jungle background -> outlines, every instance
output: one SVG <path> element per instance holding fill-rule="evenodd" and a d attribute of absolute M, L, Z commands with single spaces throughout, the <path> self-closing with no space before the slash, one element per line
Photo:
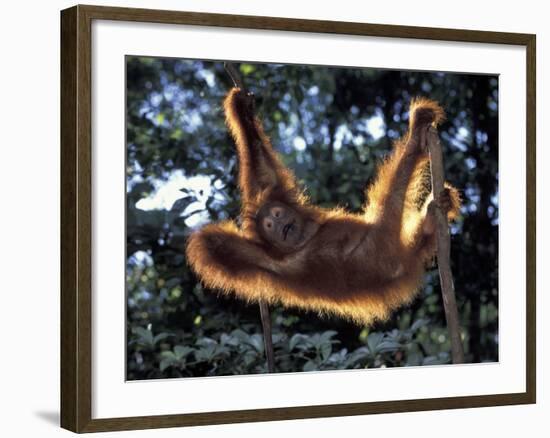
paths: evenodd
<path fill-rule="evenodd" d="M 184 249 L 187 235 L 205 223 L 239 216 L 240 198 L 236 184 L 238 168 L 234 144 L 225 127 L 221 103 L 232 83 L 221 62 L 127 56 L 126 62 L 127 220 L 127 380 L 262 373 L 266 371 L 259 307 L 204 289 L 186 264 Z M 257 95 L 257 107 L 267 133 L 286 164 L 293 169 L 314 203 L 328 207 L 339 205 L 358 212 L 364 202 L 363 191 L 373 177 L 376 164 L 391 150 L 392 142 L 406 132 L 410 98 L 422 95 L 439 101 L 446 110 L 447 120 L 440 128 L 447 179 L 462 191 L 463 203 L 461 218 L 451 227 L 453 272 L 467 363 L 498 361 L 498 76 L 359 68 L 242 63 L 237 65 L 247 87 Z M 412 305 L 394 313 L 389 320 L 371 327 L 359 327 L 346 321 L 276 306 L 271 308 L 276 372 L 282 372 L 450 364 L 450 349 L 436 266 L 427 272 L 423 289 Z"/>

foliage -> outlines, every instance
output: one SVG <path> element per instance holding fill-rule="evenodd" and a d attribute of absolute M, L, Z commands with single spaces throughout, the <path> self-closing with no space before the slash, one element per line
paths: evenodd
<path fill-rule="evenodd" d="M 138 379 L 259 373 L 266 371 L 258 307 L 204 290 L 185 263 L 184 242 L 191 231 L 205 222 L 239 217 L 239 194 L 236 186 L 237 164 L 233 143 L 226 130 L 220 103 L 231 84 L 222 63 L 137 57 L 127 57 L 127 291 L 127 379 Z M 498 79 L 494 76 L 267 64 L 240 64 L 240 70 L 248 87 L 257 95 L 262 119 L 273 143 L 317 204 L 359 210 L 364 200 L 362 192 L 372 177 L 376 162 L 390 150 L 392 142 L 404 132 L 408 123 L 407 104 L 412 96 L 425 95 L 439 101 L 446 108 L 448 121 L 441 127 L 447 178 L 463 192 L 464 204 L 461 218 L 452 228 L 452 266 L 468 362 L 495 361 L 498 357 Z M 420 365 L 448 363 L 450 350 L 436 269 L 429 271 L 419 298 L 409 307 L 396 312 L 388 322 L 370 328 L 358 327 L 345 321 L 290 309 L 272 308 L 276 369 L 280 372 Z"/>

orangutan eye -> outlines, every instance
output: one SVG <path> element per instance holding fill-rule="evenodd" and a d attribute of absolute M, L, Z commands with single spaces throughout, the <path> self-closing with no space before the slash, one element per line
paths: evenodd
<path fill-rule="evenodd" d="M 282 213 L 282 209 L 280 208 L 273 208 L 272 211 L 272 215 L 276 218 L 277 218 L 281 217 Z"/>
<path fill-rule="evenodd" d="M 267 218 L 265 219 L 264 220 L 264 227 L 267 229 L 271 229 L 273 226 L 273 221 Z"/>

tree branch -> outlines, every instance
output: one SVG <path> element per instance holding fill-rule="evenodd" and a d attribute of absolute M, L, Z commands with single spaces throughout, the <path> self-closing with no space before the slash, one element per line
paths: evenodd
<path fill-rule="evenodd" d="M 438 207 L 436 210 L 437 232 L 437 258 L 443 301 L 447 324 L 450 336 L 452 359 L 453 363 L 464 363 L 464 354 L 462 341 L 452 273 L 450 265 L 450 239 L 449 228 L 446 215 Z M 430 160 L 432 183 L 432 189 L 436 202 L 444 189 L 444 174 L 443 159 L 440 140 L 436 129 L 432 127 L 428 133 L 428 147 L 430 156 Z"/>
<path fill-rule="evenodd" d="M 236 68 L 233 63 L 225 62 L 224 63 L 224 67 L 229 76 L 232 80 L 234 84 L 234 86 L 239 88 L 244 91 L 246 91 L 246 89 L 244 85 L 244 83 L 237 69 Z"/>
<path fill-rule="evenodd" d="M 266 355 L 268 372 L 273 374 L 274 370 L 274 356 L 272 340 L 271 318 L 270 313 L 269 307 L 265 301 L 260 301 L 259 303 L 261 319 L 263 330 L 265 351 Z"/>
<path fill-rule="evenodd" d="M 267 368 L 269 373 L 274 373 L 274 354 L 272 340 L 272 332 L 270 311 L 267 303 L 261 300 L 259 303 L 262 326 L 263 330 L 265 351 L 267 363 Z M 224 67 L 227 73 L 233 82 L 235 87 L 240 88 L 243 92 L 247 91 L 241 76 L 233 63 L 225 62 Z"/>

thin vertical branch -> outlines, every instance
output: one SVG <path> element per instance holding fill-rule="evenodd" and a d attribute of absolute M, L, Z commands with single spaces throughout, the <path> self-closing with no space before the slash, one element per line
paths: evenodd
<path fill-rule="evenodd" d="M 272 339 L 272 332 L 270 311 L 268 305 L 264 300 L 259 302 L 261 320 L 262 324 L 264 340 L 264 345 L 267 363 L 268 373 L 274 373 L 274 355 Z M 237 87 L 246 92 L 247 91 L 241 76 L 233 63 L 225 62 L 224 67 L 227 73 L 233 82 L 235 87 Z"/>
<path fill-rule="evenodd" d="M 260 301 L 259 303 L 261 319 L 263 330 L 265 351 L 266 355 L 268 372 L 273 374 L 274 370 L 274 354 L 272 341 L 272 337 L 271 320 L 270 311 L 268 305 L 265 301 Z"/>
<path fill-rule="evenodd" d="M 437 232 L 437 258 L 442 294 L 446 319 L 451 341 L 451 350 L 453 363 L 464 363 L 464 354 L 462 341 L 452 273 L 450 263 L 450 239 L 449 228 L 446 215 L 438 208 L 436 210 Z M 430 160 L 432 181 L 432 190 L 436 201 L 444 189 L 444 175 L 443 158 L 439 136 L 435 128 L 430 128 L 428 135 L 428 147 L 430 156 Z"/>
<path fill-rule="evenodd" d="M 243 81 L 238 71 L 235 66 L 231 63 L 225 62 L 224 67 L 229 76 L 232 80 L 234 84 L 234 86 L 241 89 L 245 92 L 245 89 Z"/>

